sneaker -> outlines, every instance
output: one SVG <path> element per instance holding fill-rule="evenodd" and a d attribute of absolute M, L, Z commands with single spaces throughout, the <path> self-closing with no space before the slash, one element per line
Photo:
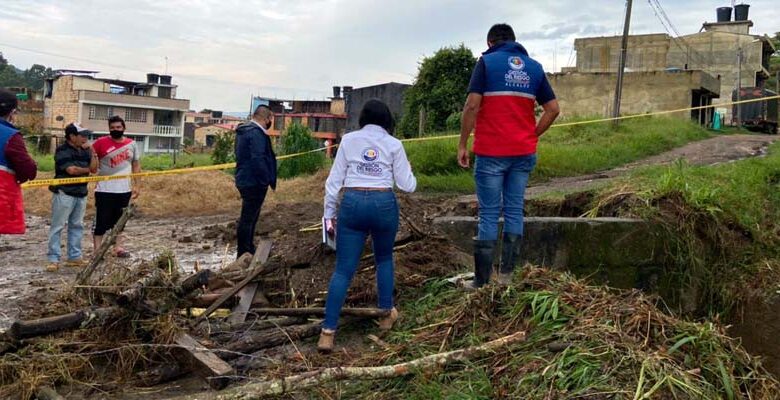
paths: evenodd
<path fill-rule="evenodd" d="M 330 353 L 333 351 L 334 345 L 335 331 L 326 329 L 322 329 L 318 342 L 317 346 L 317 350 L 322 353 Z"/>
<path fill-rule="evenodd" d="M 79 268 L 83 268 L 87 266 L 88 264 L 85 260 L 78 258 L 80 259 L 75 259 L 66 261 L 65 264 L 66 267 Z"/>
<path fill-rule="evenodd" d="M 59 267 L 59 264 L 56 262 L 50 262 L 46 267 L 46 271 L 49 272 L 54 272 L 58 271 Z"/>
<path fill-rule="evenodd" d="M 399 313 L 396 308 L 392 308 L 389 315 L 386 317 L 382 318 L 378 321 L 379 329 L 383 331 L 389 331 L 393 326 L 399 317 Z"/>

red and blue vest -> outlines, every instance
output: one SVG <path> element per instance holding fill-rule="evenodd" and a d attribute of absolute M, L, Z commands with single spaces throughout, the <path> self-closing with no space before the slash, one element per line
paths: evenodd
<path fill-rule="evenodd" d="M 497 157 L 512 156 L 521 156 L 535 154 L 537 145 L 535 107 L 536 103 L 544 104 L 556 98 L 547 78 L 541 64 L 531 58 L 523 46 L 515 42 L 506 42 L 492 47 L 481 56 L 474 70 L 469 87 L 469 93 L 477 93 L 483 96 L 476 123 L 473 151 L 476 155 Z"/>
<path fill-rule="evenodd" d="M 11 124 L 4 120 L 0 119 L 0 234 L 21 234 L 25 233 L 25 227 L 23 201 L 21 186 L 17 183 L 15 173 L 9 164 L 6 158 L 5 153 L 6 146 L 13 135 L 18 134 L 18 130 Z"/>

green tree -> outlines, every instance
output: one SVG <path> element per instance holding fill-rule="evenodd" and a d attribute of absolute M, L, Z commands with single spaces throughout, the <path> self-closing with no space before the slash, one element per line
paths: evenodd
<path fill-rule="evenodd" d="M 280 161 L 278 168 L 278 176 L 281 178 L 290 178 L 298 176 L 311 174 L 317 171 L 323 167 L 325 163 L 325 156 L 323 151 L 311 153 Z M 291 124 L 282 135 L 281 140 L 280 155 L 286 155 L 299 153 L 314 150 L 320 147 L 317 140 L 312 136 L 309 129 L 299 124 Z"/>
<path fill-rule="evenodd" d="M 211 156 L 211 158 L 214 164 L 221 164 L 233 162 L 235 161 L 235 155 L 234 151 L 235 143 L 235 131 L 229 131 L 216 135 L 214 146 Z"/>
<path fill-rule="evenodd" d="M 405 137 L 416 136 L 418 131 L 420 111 L 422 108 L 425 113 L 425 125 L 423 129 L 427 132 L 442 131 L 447 129 L 447 117 L 461 110 L 467 96 L 468 85 L 476 60 L 470 49 L 461 44 L 457 47 L 446 47 L 439 50 L 431 57 L 425 57 L 420 64 L 414 84 L 404 94 L 404 115 L 397 128 Z"/>
<path fill-rule="evenodd" d="M 777 75 L 780 70 L 780 32 L 776 32 L 774 37 L 770 38 L 774 45 L 777 50 L 775 53 L 770 56 L 769 64 L 769 68 L 770 78 L 767 82 L 767 88 L 774 91 L 777 87 Z"/>
<path fill-rule="evenodd" d="M 53 74 L 51 69 L 39 64 L 34 64 L 28 69 L 23 72 L 23 76 L 26 86 L 34 90 L 39 90 L 43 88 L 44 79 Z"/>

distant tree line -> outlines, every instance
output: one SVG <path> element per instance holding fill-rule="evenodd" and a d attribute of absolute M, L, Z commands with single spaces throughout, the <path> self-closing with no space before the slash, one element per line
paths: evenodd
<path fill-rule="evenodd" d="M 0 87 L 27 87 L 36 90 L 42 90 L 45 78 L 53 74 L 52 69 L 39 64 L 34 64 L 28 69 L 22 70 L 9 63 L 0 51 Z"/>

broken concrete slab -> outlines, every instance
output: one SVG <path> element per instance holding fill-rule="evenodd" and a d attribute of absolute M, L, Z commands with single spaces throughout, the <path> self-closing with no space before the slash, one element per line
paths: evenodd
<path fill-rule="evenodd" d="M 650 288 L 657 276 L 658 255 L 662 245 L 662 235 L 660 230 L 643 220 L 619 218 L 597 218 L 529 217 L 525 220 L 525 230 L 521 262 L 561 269 L 569 270 L 580 276 L 590 276 L 594 281 L 622 288 Z M 459 247 L 470 252 L 478 221 L 477 217 L 441 217 L 434 220 L 434 225 L 443 232 Z M 499 229 L 503 224 L 503 218 L 499 222 Z"/>

